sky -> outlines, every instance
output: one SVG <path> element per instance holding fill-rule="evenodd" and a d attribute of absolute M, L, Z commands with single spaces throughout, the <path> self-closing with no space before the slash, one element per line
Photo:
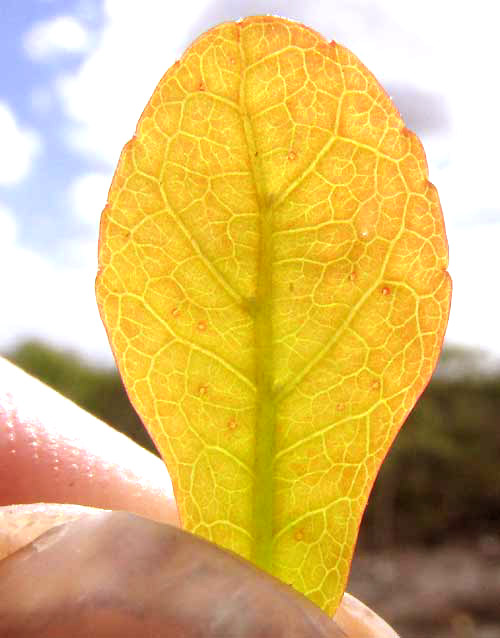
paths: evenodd
<path fill-rule="evenodd" d="M 431 181 L 437 186 L 443 207 L 450 250 L 450 271 L 455 286 L 446 343 L 484 349 L 489 355 L 500 358 L 500 124 L 499 41 L 497 31 L 500 9 L 490 0 L 461 1 L 435 0 L 320 0 L 314 1 L 140 0 L 0 0 L 0 300 L 0 351 L 6 352 L 22 339 L 38 337 L 60 347 L 69 348 L 98 363 L 111 363 L 112 356 L 97 310 L 94 293 L 99 219 L 121 148 L 133 134 L 138 119 L 161 76 L 200 33 L 220 22 L 268 12 L 301 21 L 353 51 L 377 77 L 402 113 L 407 126 L 420 136 L 427 154 Z"/>

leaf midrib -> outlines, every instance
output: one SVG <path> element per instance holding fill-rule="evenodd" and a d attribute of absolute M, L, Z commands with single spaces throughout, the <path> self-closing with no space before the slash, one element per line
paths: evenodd
<path fill-rule="evenodd" d="M 263 186 L 261 163 L 255 141 L 255 134 L 246 104 L 246 56 L 240 30 L 240 51 L 242 74 L 239 99 L 243 130 L 248 151 L 248 159 L 257 202 L 259 225 L 259 242 L 254 320 L 254 376 L 256 387 L 256 407 L 254 461 L 254 477 L 252 503 L 253 544 L 250 559 L 261 569 L 272 573 L 272 553 L 274 490 L 273 463 L 276 420 L 276 406 L 273 395 L 274 362 L 273 356 L 272 295 L 273 236 L 272 210 L 268 203 Z"/>

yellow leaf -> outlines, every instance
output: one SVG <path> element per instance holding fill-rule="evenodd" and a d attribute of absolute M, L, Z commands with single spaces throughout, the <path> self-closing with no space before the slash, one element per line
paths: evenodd
<path fill-rule="evenodd" d="M 298 589 L 331 614 L 342 596 L 361 518 L 375 475 L 397 432 L 430 378 L 440 351 L 448 315 L 451 292 L 444 225 L 436 189 L 428 182 L 424 151 L 376 80 L 352 53 L 302 25 L 272 17 L 255 17 L 218 26 L 201 36 L 161 80 L 143 114 L 134 137 L 123 149 L 101 223 L 97 293 L 100 310 L 128 394 L 167 463 L 184 527 L 238 553 Z"/>

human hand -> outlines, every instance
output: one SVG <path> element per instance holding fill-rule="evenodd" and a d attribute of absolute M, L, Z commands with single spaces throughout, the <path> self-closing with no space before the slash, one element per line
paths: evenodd
<path fill-rule="evenodd" d="M 118 636 L 191 637 L 304 637 L 397 638 L 387 624 L 353 597 L 346 595 L 333 620 L 300 595 L 235 556 L 176 528 L 179 524 L 169 478 L 160 460 L 6 361 L 0 359 L 0 505 L 9 506 L 0 509 L 0 555 L 11 554 L 0 562 L 0 635 L 50 637 Z M 20 503 L 70 503 L 126 512 L 92 511 L 60 505 L 11 506 Z"/>

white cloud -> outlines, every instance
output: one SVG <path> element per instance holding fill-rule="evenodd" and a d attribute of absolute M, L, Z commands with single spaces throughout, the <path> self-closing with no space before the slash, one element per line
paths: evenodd
<path fill-rule="evenodd" d="M 9 247 L 13 245 L 16 240 L 17 234 L 17 226 L 13 215 L 9 209 L 1 204 L 0 205 L 0 254 L 6 251 Z"/>
<path fill-rule="evenodd" d="M 47 85 L 34 87 L 31 93 L 31 105 L 34 112 L 42 116 L 47 116 L 54 107 L 54 103 L 56 98 L 55 94 L 51 87 Z"/>
<path fill-rule="evenodd" d="M 89 173 L 81 176 L 74 181 L 70 188 L 69 197 L 72 210 L 78 219 L 83 222 L 96 232 L 96 238 L 101 213 L 107 202 L 107 197 L 111 181 L 112 175 L 107 173 Z"/>
<path fill-rule="evenodd" d="M 32 130 L 21 127 L 17 122 L 13 113 L 5 102 L 0 101 L 0 186 L 13 185 L 23 180 L 29 172 L 41 145 L 39 136 Z"/>
<path fill-rule="evenodd" d="M 453 290 L 452 307 L 447 334 L 447 341 L 480 348 L 500 356 L 500 335 L 499 331 L 500 301 L 497 282 L 500 271 L 498 253 L 498 247 L 500 240 L 500 220 L 495 223 L 449 229 L 448 234 L 450 246 L 450 268 L 453 278 Z"/>
<path fill-rule="evenodd" d="M 96 267 L 95 244 L 92 251 L 93 259 L 82 259 L 79 265 L 58 264 L 23 246 L 17 238 L 14 213 L 0 203 L 0 272 L 4 273 L 0 286 L 0 297 L 2 301 L 2 311 L 0 315 L 0 346 L 4 351 L 23 338 L 38 337 L 58 345 L 79 351 L 83 354 L 107 363 L 112 360 L 104 329 L 98 315 L 94 290 L 94 282 Z"/>
<path fill-rule="evenodd" d="M 187 43 L 187 34 L 195 16 L 208 4 L 207 0 L 177 3 L 173 11 L 171 3 L 154 0 L 142 0 L 139 11 L 137 2 L 129 0 L 107 0 L 105 4 L 106 23 L 97 47 L 88 56 L 77 72 L 60 78 L 59 89 L 67 115 L 72 125 L 71 138 L 73 144 L 93 157 L 103 159 L 113 167 L 125 142 L 132 137 L 138 120 L 156 85 L 166 70 L 181 54 Z"/>
<path fill-rule="evenodd" d="M 70 16 L 60 16 L 35 24 L 29 32 L 25 34 L 23 42 L 24 48 L 28 56 L 34 60 L 41 61 L 48 59 L 60 54 L 71 53 L 79 53 L 84 51 L 88 48 L 90 41 L 89 35 L 85 28 L 74 18 Z"/>

